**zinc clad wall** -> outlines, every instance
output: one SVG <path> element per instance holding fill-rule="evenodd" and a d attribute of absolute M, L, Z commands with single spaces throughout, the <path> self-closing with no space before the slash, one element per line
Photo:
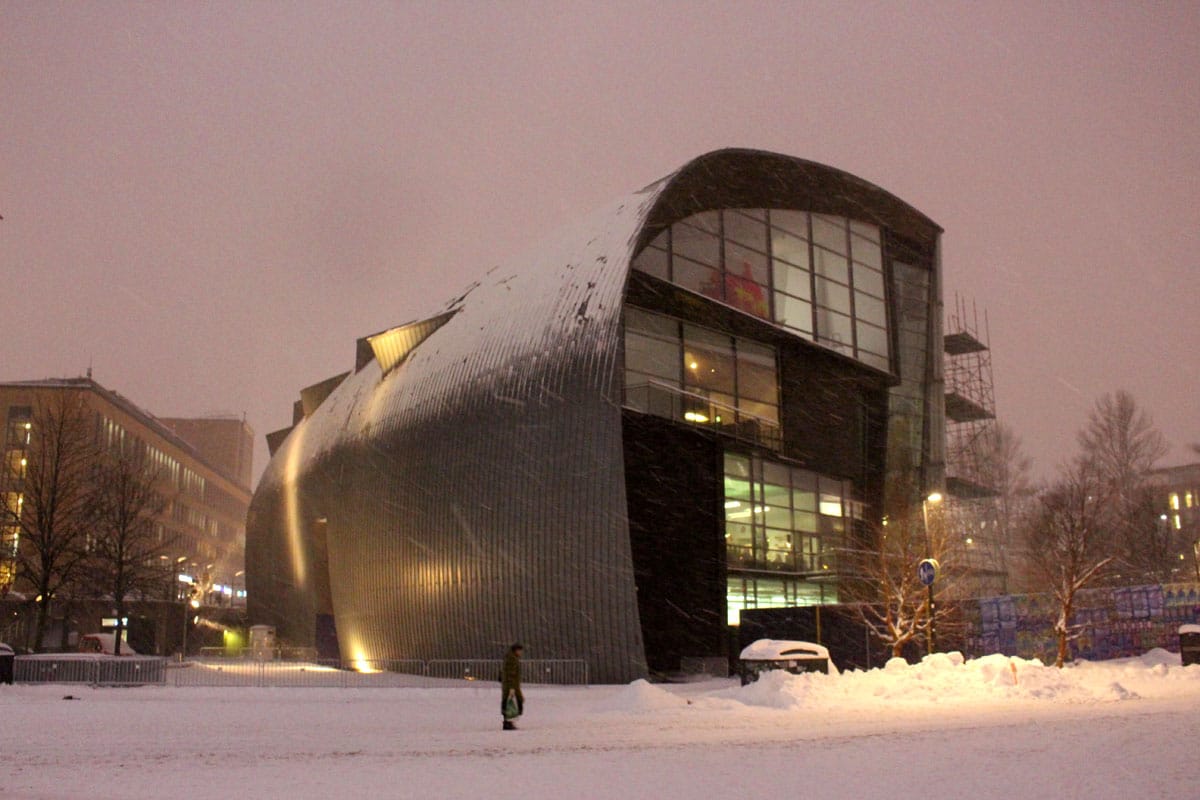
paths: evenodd
<path fill-rule="evenodd" d="M 509 272 L 498 269 L 451 306 L 456 313 L 385 377 L 374 362 L 348 378 L 288 439 L 275 457 L 260 489 L 264 504 L 274 484 L 282 498 L 263 519 L 293 525 L 288 509 L 305 509 L 288 544 L 294 593 L 302 597 L 313 580 L 299 564 L 308 548 L 306 531 L 313 518 L 326 519 L 330 584 L 343 658 L 456 657 L 492 656 L 520 637 L 532 657 L 588 659 L 593 680 L 622 683 L 646 674 L 626 522 L 617 367 L 621 298 L 645 198 L 608 212 L 538 249 L 538 260 Z"/>

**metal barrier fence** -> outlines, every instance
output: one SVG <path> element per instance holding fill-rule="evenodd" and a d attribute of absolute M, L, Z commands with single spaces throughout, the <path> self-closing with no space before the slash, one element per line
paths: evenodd
<path fill-rule="evenodd" d="M 290 661 L 208 657 L 178 662 L 156 657 L 113 657 L 68 655 L 61 656 L 24 656 L 15 658 L 14 680 L 20 683 L 77 683 L 95 686 L 114 686 L 155 684 L 179 687 L 255 687 L 362 688 L 452 687 L 492 683 L 498 685 L 502 661 L 489 659 L 357 661 L 351 664 L 335 660 Z M 582 659 L 547 660 L 527 659 L 522 662 L 522 678 L 524 684 L 588 685 L 588 664 Z"/>
<path fill-rule="evenodd" d="M 14 662 L 14 683 L 80 683 L 95 686 L 133 686 L 151 684 L 164 684 L 166 680 L 166 659 L 155 657 L 93 657 L 68 654 L 61 656 L 18 656 Z"/>
<path fill-rule="evenodd" d="M 167 683 L 178 686 L 353 688 L 450 687 L 499 682 L 501 661 L 488 659 L 360 661 L 349 664 L 336 660 L 317 660 L 305 662 L 271 661 L 256 661 L 240 659 L 204 658 L 169 664 Z M 588 671 L 584 660 L 531 660 L 523 661 L 522 677 L 525 684 L 588 685 Z"/>

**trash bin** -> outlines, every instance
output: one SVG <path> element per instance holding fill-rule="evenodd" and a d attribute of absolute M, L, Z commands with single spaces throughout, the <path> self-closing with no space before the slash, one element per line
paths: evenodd
<path fill-rule="evenodd" d="M 1179 630 L 1181 661 L 1183 665 L 1200 664 L 1200 625 L 1192 624 L 1181 625 Z"/>
<path fill-rule="evenodd" d="M 12 647 L 4 643 L 0 643 L 0 684 L 13 684 L 14 680 L 14 671 L 15 653 Z"/>

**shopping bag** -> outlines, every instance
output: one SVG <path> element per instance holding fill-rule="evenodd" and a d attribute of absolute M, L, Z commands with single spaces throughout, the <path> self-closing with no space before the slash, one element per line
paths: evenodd
<path fill-rule="evenodd" d="M 507 697 L 504 705 L 503 714 L 504 719 L 509 720 L 513 720 L 520 716 L 518 703 L 514 692 L 510 691 Z"/>

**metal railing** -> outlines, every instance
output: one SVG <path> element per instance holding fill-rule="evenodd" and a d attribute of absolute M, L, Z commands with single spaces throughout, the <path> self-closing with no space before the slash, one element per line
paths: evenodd
<path fill-rule="evenodd" d="M 698 393 L 653 380 L 626 386 L 624 404 L 628 408 L 656 416 L 683 421 L 696 426 L 710 428 L 738 439 L 776 450 L 782 447 L 782 430 L 777 421 L 756 415 Z"/>
<path fill-rule="evenodd" d="M 199 658 L 169 665 L 167 682 L 174 686 L 358 688 L 448 687 L 498 683 L 502 661 L 493 659 L 419 660 L 362 660 L 351 663 L 338 660 L 291 661 L 253 660 L 238 658 Z M 588 685 L 588 669 L 586 661 L 579 659 L 525 659 L 522 665 L 523 684 Z"/>
<path fill-rule="evenodd" d="M 166 682 L 166 659 L 157 657 L 92 657 L 75 655 L 53 656 L 16 656 L 14 663 L 14 683 L 76 683 L 94 686 L 132 686 L 152 684 L 162 685 Z"/>
<path fill-rule="evenodd" d="M 166 685 L 180 687 L 365 688 L 454 687 L 498 683 L 502 661 L 491 659 L 432 660 L 360 660 L 352 663 L 335 660 L 256 660 L 248 658 L 204 657 L 179 661 L 159 657 L 49 656 L 20 656 L 15 659 L 14 681 L 20 683 L 71 683 L 98 686 Z M 525 659 L 522 664 L 523 684 L 588 685 L 588 664 L 583 659 Z"/>

